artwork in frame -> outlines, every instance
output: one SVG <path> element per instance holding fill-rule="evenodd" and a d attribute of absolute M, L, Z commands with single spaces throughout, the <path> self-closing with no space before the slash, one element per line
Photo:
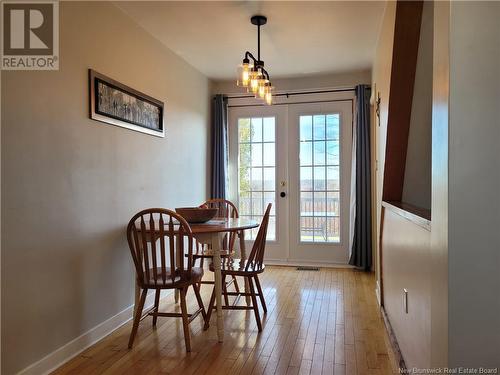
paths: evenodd
<path fill-rule="evenodd" d="M 99 121 L 156 136 L 160 137 L 164 137 L 165 133 L 164 128 L 164 103 L 145 94 L 129 87 L 91 69 L 89 69 L 89 88 L 90 110 L 90 118 Z"/>

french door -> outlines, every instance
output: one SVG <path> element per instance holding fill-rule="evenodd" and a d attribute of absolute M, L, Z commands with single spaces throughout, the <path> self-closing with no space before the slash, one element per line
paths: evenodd
<path fill-rule="evenodd" d="M 288 177 L 287 142 L 287 108 L 283 106 L 256 106 L 248 107 L 229 108 L 229 149 L 230 159 L 229 166 L 230 198 L 233 202 L 237 202 L 240 217 L 248 217 L 260 222 L 268 203 L 273 203 L 268 229 L 266 251 L 266 258 L 276 260 L 288 260 L 288 207 L 287 200 L 280 197 L 281 192 L 286 194 Z M 258 229 L 245 236 L 250 242 L 254 239 Z"/>
<path fill-rule="evenodd" d="M 352 134 L 352 100 L 299 104 L 284 104 L 269 106 L 255 106 L 231 107 L 229 111 L 229 142 L 230 160 L 229 167 L 230 199 L 237 203 L 240 215 L 260 221 L 268 203 L 273 203 L 272 216 L 269 223 L 266 256 L 267 261 L 285 264 L 347 263 L 348 257 L 351 154 Z M 255 236 L 255 231 L 245 237 L 250 243 Z"/>

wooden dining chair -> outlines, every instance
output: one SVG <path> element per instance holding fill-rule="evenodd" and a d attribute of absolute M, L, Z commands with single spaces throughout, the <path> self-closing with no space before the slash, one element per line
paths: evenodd
<path fill-rule="evenodd" d="M 231 201 L 224 199 L 210 199 L 201 205 L 210 208 L 217 208 L 218 210 L 215 217 L 227 219 L 231 218 L 235 219 L 239 218 L 239 214 L 237 208 Z M 221 252 L 221 258 L 233 257 L 235 253 L 234 247 L 236 239 L 239 234 L 235 232 L 231 232 L 224 237 Z M 205 259 L 212 259 L 213 255 L 210 248 L 197 243 L 193 258 L 195 262 L 199 260 L 200 267 L 203 268 Z M 228 282 L 224 284 L 223 288 L 227 288 L 229 285 L 234 283 L 235 290 L 239 293 L 239 287 L 237 281 L 236 276 L 232 276 L 232 279 Z M 214 284 L 214 281 L 201 281 L 201 284 Z M 226 301 L 227 303 L 227 296 Z"/>
<path fill-rule="evenodd" d="M 268 313 L 264 297 L 258 275 L 265 271 L 265 266 L 263 262 L 266 242 L 268 223 L 272 204 L 268 204 L 251 252 L 247 260 L 237 259 L 230 257 L 222 259 L 221 268 L 222 279 L 224 284 L 227 276 L 240 276 L 245 278 L 248 282 L 250 291 L 244 293 L 228 292 L 227 289 L 223 289 L 223 294 L 226 299 L 229 296 L 250 296 L 253 304 L 244 306 L 227 304 L 221 307 L 224 309 L 243 310 L 254 310 L 258 331 L 262 331 L 262 326 L 257 301 L 257 296 L 259 297 L 264 313 Z M 208 329 L 212 311 L 215 307 L 215 287 L 211 296 L 204 328 Z M 210 267 L 211 272 L 215 271 L 212 263 Z M 257 287 L 257 294 L 254 287 Z"/>
<path fill-rule="evenodd" d="M 156 326 L 157 317 L 182 317 L 186 352 L 191 351 L 189 325 L 200 313 L 206 320 L 206 314 L 201 297 L 198 284 L 203 275 L 203 268 L 193 267 L 193 236 L 190 226 L 181 216 L 170 210 L 158 208 L 142 210 L 131 218 L 127 228 L 127 238 L 134 264 L 136 269 L 137 283 L 142 292 L 136 309 L 128 346 L 132 348 L 142 314 L 148 290 L 155 290 L 155 300 L 153 308 L 145 314 L 153 317 L 153 326 Z M 160 291 L 167 289 L 176 289 L 180 291 L 181 313 L 167 312 L 159 312 Z M 198 310 L 192 314 L 187 314 L 186 295 L 190 286 L 192 286 L 199 306 Z"/>

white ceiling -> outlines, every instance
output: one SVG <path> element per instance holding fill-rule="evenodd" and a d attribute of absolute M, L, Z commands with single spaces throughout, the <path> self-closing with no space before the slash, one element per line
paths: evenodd
<path fill-rule="evenodd" d="M 384 11 L 384 1 L 343 2 L 337 1 L 303 2 L 247 1 L 196 2 L 146 1 L 123 1 L 115 3 L 136 22 L 170 49 L 207 76 L 216 80 L 230 79 L 236 76 L 236 66 L 240 63 L 246 50 L 256 54 L 257 27 L 250 23 L 250 16 L 257 14 L 268 16 L 268 23 L 261 28 L 261 56 L 271 77 L 291 77 L 313 74 L 343 72 L 371 68 L 378 35 Z"/>

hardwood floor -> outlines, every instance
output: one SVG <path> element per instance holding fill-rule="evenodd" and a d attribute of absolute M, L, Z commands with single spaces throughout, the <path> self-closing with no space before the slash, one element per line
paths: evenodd
<path fill-rule="evenodd" d="M 192 334 L 192 353 L 185 352 L 181 319 L 159 317 L 156 329 L 152 329 L 151 316 L 141 322 L 133 350 L 126 349 L 131 323 L 126 324 L 58 369 L 53 374 L 302 374 L 373 374 L 380 375 L 398 373 L 395 360 L 376 301 L 374 275 L 347 269 L 332 269 L 324 268 L 319 271 L 299 271 L 290 267 L 267 267 L 261 279 L 269 311 L 263 318 L 263 330 L 259 335 L 252 311 L 225 311 L 225 340 L 223 344 L 217 344 L 215 315 L 208 331 L 203 331 L 202 319 L 198 318 L 190 326 Z M 181 307 L 174 305 L 173 295 L 166 295 L 159 308 L 170 312 Z M 202 294 L 204 302 L 207 307 L 212 285 L 202 285 Z M 190 289 L 188 297 L 188 308 L 192 311 L 196 306 L 194 294 Z"/>

